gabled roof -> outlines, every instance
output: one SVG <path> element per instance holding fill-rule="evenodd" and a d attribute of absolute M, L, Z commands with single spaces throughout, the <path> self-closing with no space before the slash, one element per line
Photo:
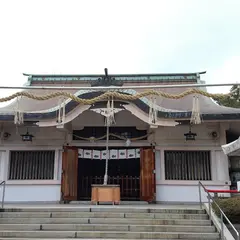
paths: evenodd
<path fill-rule="evenodd" d="M 17 103 L 16 101 L 9 105 L 0 109 L 0 120 L 12 120 L 14 116 L 14 113 L 18 106 L 20 111 L 25 112 L 25 120 L 38 119 L 38 120 L 45 119 L 49 119 L 57 117 L 59 106 L 59 98 L 54 98 L 49 100 L 41 101 L 37 101 L 23 97 Z M 183 98 L 177 100 L 173 99 L 169 99 L 157 97 L 157 101 L 158 117 L 164 119 L 190 119 L 193 103 L 193 96 L 190 95 Z M 200 95 L 199 97 L 200 107 L 200 113 L 202 114 L 203 120 L 235 120 L 240 119 L 240 109 L 238 109 L 220 106 L 211 99 Z M 71 92 L 77 96 L 86 99 L 90 99 L 101 95 L 104 92 L 98 91 L 84 91 L 82 90 L 77 92 Z M 148 98 L 140 98 L 142 99 L 133 100 L 132 103 L 137 107 L 147 114 L 148 114 L 149 110 L 149 102 Z M 66 114 L 67 114 L 73 111 L 77 108 L 79 104 L 71 100 L 67 100 L 66 105 Z M 187 89 L 166 88 L 161 90 L 171 94 L 177 94 Z M 43 95 L 47 94 L 47 90 L 41 90 L 36 91 L 32 90 L 28 92 L 38 95 Z M 127 90 L 123 91 L 120 91 L 126 94 L 134 95 L 137 92 L 134 90 Z"/>
<path fill-rule="evenodd" d="M 150 82 L 157 82 L 160 84 L 166 83 L 170 84 L 175 82 L 180 83 L 187 82 L 198 83 L 200 80 L 200 74 L 204 74 L 206 72 L 188 73 L 160 74 L 126 74 L 108 75 L 106 68 L 105 71 L 105 75 L 39 75 L 23 74 L 29 77 L 29 84 L 34 83 L 44 84 L 60 82 L 61 85 L 70 83 L 73 86 L 78 86 L 85 82 L 92 84 L 92 82 L 101 82 L 100 80 L 105 78 L 114 78 L 114 81 L 119 81 L 123 82 L 123 85 L 136 81 L 143 85 L 151 85 Z M 17 108 L 25 114 L 24 118 L 27 120 L 36 119 L 37 120 L 56 118 L 59 107 L 59 98 L 55 98 L 44 101 L 37 101 L 23 97 L 7 106 L 0 109 L 0 120 L 11 120 L 14 118 L 14 114 Z M 190 95 L 180 99 L 168 99 L 160 97 L 155 98 L 157 101 L 158 117 L 164 119 L 190 119 L 193 103 L 193 96 Z M 219 106 L 212 99 L 199 95 L 200 108 L 200 112 L 202 115 L 203 120 L 231 120 L 240 119 L 240 109 Z M 99 96 L 104 92 L 90 91 L 85 91 L 67 90 L 76 96 L 81 98 L 90 99 Z M 149 98 L 143 98 L 132 101 L 133 104 L 147 114 L 149 111 Z M 67 114 L 75 110 L 79 104 L 69 99 L 66 102 L 66 114 Z M 170 94 L 178 94 L 188 89 L 185 88 L 166 88 L 160 90 Z M 45 95 L 54 91 L 48 90 L 26 90 L 29 92 L 36 95 Z M 119 91 L 132 95 L 136 94 L 135 89 L 123 91 L 120 88 Z"/>

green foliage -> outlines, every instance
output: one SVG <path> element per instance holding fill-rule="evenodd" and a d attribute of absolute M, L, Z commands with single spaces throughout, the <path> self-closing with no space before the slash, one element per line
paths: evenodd
<path fill-rule="evenodd" d="M 240 87 L 239 89 L 238 85 L 234 85 L 230 90 L 230 96 L 228 95 L 229 96 L 224 96 L 224 97 L 220 99 L 216 99 L 217 103 L 220 105 L 222 105 L 228 107 L 236 108 L 240 108 Z"/>
<path fill-rule="evenodd" d="M 218 100 L 217 101 L 218 104 L 223 106 L 235 108 L 240 108 L 240 102 L 236 101 L 235 99 L 231 99 L 231 98 L 227 96 L 223 98 Z"/>
<path fill-rule="evenodd" d="M 233 224 L 240 224 L 240 197 L 234 197 L 230 198 L 221 198 L 215 199 L 215 200 L 219 206 L 223 211 L 229 219 Z M 220 213 L 217 207 L 213 203 L 213 208 L 216 214 L 220 217 Z"/>

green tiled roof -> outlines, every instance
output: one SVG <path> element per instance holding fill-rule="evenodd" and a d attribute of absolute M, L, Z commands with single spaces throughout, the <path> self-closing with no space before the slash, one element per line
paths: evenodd
<path fill-rule="evenodd" d="M 196 73 L 187 73 L 165 74 L 112 74 L 108 76 L 112 78 L 114 78 L 116 82 L 117 81 L 126 82 L 168 82 L 166 81 L 175 82 L 179 82 L 190 81 L 195 82 L 199 80 L 200 79 L 199 75 L 207 72 L 198 72 Z M 28 76 L 28 81 L 31 82 L 74 82 L 78 81 L 85 82 L 91 82 L 96 81 L 100 78 L 104 77 L 106 75 L 44 75 L 36 74 L 38 75 L 32 74 L 25 74 L 23 75 Z"/>

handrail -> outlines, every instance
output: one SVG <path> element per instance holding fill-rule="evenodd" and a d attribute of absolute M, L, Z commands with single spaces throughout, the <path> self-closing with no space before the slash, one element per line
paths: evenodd
<path fill-rule="evenodd" d="M 236 190 L 214 190 L 210 189 L 212 190 L 208 189 L 207 188 L 208 193 L 214 193 L 214 197 L 216 197 L 217 199 L 218 193 L 240 193 L 240 191 Z"/>
<path fill-rule="evenodd" d="M 2 201 L 1 206 L 3 208 L 4 207 L 5 193 L 6 181 L 2 181 L 1 183 L 0 181 L 0 186 L 3 186 Z"/>
<path fill-rule="evenodd" d="M 202 204 L 201 187 L 202 187 L 207 194 L 209 209 L 209 214 L 210 220 L 212 220 L 211 207 L 212 209 L 211 202 L 215 204 L 220 212 L 221 224 L 221 239 L 224 240 L 224 224 L 223 222 L 224 218 L 226 219 L 229 224 L 236 234 L 237 238 L 237 240 L 240 240 L 240 236 L 238 231 L 237 230 L 228 218 L 220 207 L 214 199 L 210 194 L 208 190 L 209 189 L 206 189 L 204 185 L 199 181 L 199 185 L 198 183 L 199 189 L 199 197 L 200 207 L 202 210 Z"/>

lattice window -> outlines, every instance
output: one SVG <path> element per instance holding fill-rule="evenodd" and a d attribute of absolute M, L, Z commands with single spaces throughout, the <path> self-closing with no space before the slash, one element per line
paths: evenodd
<path fill-rule="evenodd" d="M 54 179 L 54 167 L 55 151 L 11 151 L 10 154 L 10 163 L 8 179 L 11 180 L 43 180 Z"/>
<path fill-rule="evenodd" d="M 211 175 L 211 164 L 210 151 L 165 151 L 165 179 L 168 180 L 211 180 L 212 176 Z"/>

